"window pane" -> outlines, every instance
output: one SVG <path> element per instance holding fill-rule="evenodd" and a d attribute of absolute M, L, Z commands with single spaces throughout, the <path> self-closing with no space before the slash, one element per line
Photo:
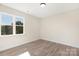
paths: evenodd
<path fill-rule="evenodd" d="M 13 25 L 12 16 L 2 14 L 1 26 L 2 25 Z"/>
<path fill-rule="evenodd" d="M 23 26 L 16 26 L 16 34 L 22 34 L 23 32 Z"/>
<path fill-rule="evenodd" d="M 13 26 L 1 26 L 1 35 L 8 35 L 13 34 Z"/>
<path fill-rule="evenodd" d="M 16 17 L 16 25 L 23 25 L 23 18 L 21 17 Z"/>
<path fill-rule="evenodd" d="M 12 24 L 13 26 L 12 16 L 7 15 L 3 14 L 2 13 L 1 25 L 1 35 L 8 35 L 13 34 L 13 27 Z"/>

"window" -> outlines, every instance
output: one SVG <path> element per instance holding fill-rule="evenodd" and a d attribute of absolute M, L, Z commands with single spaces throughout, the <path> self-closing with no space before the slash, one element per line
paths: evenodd
<path fill-rule="evenodd" d="M 1 35 L 8 35 L 13 34 L 13 23 L 12 16 L 2 14 L 1 23 Z"/>
<path fill-rule="evenodd" d="M 19 17 L 16 17 L 16 34 L 22 34 L 23 32 L 23 18 Z"/>
<path fill-rule="evenodd" d="M 5 13 L 0 13 L 0 34 L 3 35 L 8 35 L 19 34 L 23 34 L 23 32 L 24 26 L 23 28 L 24 25 L 23 20 L 24 18 L 20 16 L 12 15 Z"/>

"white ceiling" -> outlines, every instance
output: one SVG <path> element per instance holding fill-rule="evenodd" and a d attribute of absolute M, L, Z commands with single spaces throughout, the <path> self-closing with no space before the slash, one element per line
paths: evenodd
<path fill-rule="evenodd" d="M 55 15 L 60 13 L 65 12 L 79 8 L 79 4 L 77 3 L 48 3 L 47 2 L 46 7 L 42 8 L 40 7 L 40 3 L 4 3 L 3 5 L 9 6 L 10 7 L 21 11 L 35 16 L 38 17 L 43 18 L 48 16 Z"/>

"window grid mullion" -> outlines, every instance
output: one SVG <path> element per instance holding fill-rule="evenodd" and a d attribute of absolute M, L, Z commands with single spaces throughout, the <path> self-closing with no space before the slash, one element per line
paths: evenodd
<path fill-rule="evenodd" d="M 17 34 L 16 33 L 15 21 L 15 16 L 13 16 L 13 35 Z"/>

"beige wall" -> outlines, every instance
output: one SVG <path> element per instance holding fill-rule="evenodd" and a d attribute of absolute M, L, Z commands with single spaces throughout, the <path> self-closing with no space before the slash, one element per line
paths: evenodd
<path fill-rule="evenodd" d="M 19 35 L 5 36 L 0 36 L 0 51 L 14 47 L 25 43 L 31 42 L 31 41 L 39 39 L 39 25 L 40 21 L 39 23 L 39 18 L 37 18 L 35 17 L 24 13 L 11 8 L 1 5 L 0 6 L 0 12 L 6 12 L 10 14 L 22 16 L 26 17 L 25 18 L 25 34 L 23 35 Z"/>
<path fill-rule="evenodd" d="M 59 43 L 60 43 L 72 46 L 77 47 L 79 48 L 79 9 L 75 10 L 73 10 L 68 12 L 59 14 L 54 16 L 48 17 L 41 20 L 41 34 L 40 32 L 41 37 L 39 38 L 43 39 L 56 42 Z"/>

